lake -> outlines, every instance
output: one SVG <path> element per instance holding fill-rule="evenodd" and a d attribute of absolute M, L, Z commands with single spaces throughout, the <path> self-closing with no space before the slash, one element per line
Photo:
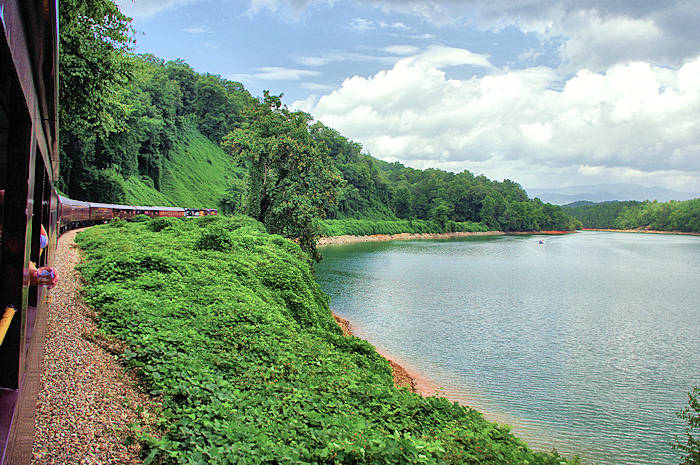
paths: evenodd
<path fill-rule="evenodd" d="M 557 451 L 602 464 L 671 464 L 680 461 L 668 443 L 684 432 L 684 424 L 674 413 L 687 406 L 687 392 L 700 382 L 700 237 L 627 233 L 585 232 L 560 236 L 493 236 L 442 240 L 357 243 L 321 248 L 324 260 L 316 266 L 318 282 L 331 299 L 331 308 L 351 322 L 355 333 L 438 385 L 438 393 L 479 409 L 489 418 L 512 425 L 515 433 L 536 449 Z"/>

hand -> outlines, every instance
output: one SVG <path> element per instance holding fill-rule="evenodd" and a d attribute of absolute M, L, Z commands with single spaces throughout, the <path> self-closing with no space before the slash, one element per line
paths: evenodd
<path fill-rule="evenodd" d="M 56 269 L 52 267 L 42 267 L 37 270 L 37 284 L 41 286 L 47 286 L 48 289 L 55 287 L 58 281 L 58 275 Z"/>

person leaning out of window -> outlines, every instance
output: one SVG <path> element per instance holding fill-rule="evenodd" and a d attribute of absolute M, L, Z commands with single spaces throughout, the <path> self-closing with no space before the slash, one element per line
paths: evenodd
<path fill-rule="evenodd" d="M 53 267 L 41 267 L 37 269 L 36 264 L 30 261 L 29 268 L 29 279 L 30 285 L 38 285 L 45 286 L 49 289 L 52 289 L 58 283 L 58 275 L 56 269 Z M 43 225 L 41 225 L 40 242 L 40 255 L 48 245 L 48 235 Z"/>

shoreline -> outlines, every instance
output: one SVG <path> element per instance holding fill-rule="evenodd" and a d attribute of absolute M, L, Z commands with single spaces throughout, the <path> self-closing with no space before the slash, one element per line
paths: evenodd
<path fill-rule="evenodd" d="M 696 232 L 670 231 L 666 231 L 645 229 L 629 229 L 587 228 L 582 228 L 581 231 L 615 232 L 634 233 L 657 234 L 683 235 L 692 236 L 700 236 L 700 233 Z"/>
<path fill-rule="evenodd" d="M 394 379 L 394 385 L 398 388 L 403 387 L 407 388 L 412 392 L 416 393 L 424 397 L 438 396 L 442 396 L 440 386 L 427 377 L 419 373 L 404 362 L 399 363 L 396 357 L 380 349 L 373 345 L 378 354 L 389 362 Z M 340 327 L 345 337 L 358 337 L 353 333 L 351 323 L 346 319 L 333 312 L 332 315 Z"/>
<path fill-rule="evenodd" d="M 523 235 L 559 235 L 576 233 L 576 231 L 568 231 L 549 230 L 545 231 L 521 231 L 511 232 L 497 231 L 475 232 L 428 233 L 410 233 L 388 234 L 358 235 L 323 236 L 318 239 L 316 245 L 319 247 L 352 243 L 369 242 L 379 242 L 399 240 L 416 240 L 447 239 L 461 237 L 484 236 Z"/>
<path fill-rule="evenodd" d="M 527 443 L 534 450 L 545 452 L 552 450 L 554 443 L 545 432 L 538 430 L 536 425 L 529 424 L 510 414 L 481 405 L 469 393 L 458 395 L 448 387 L 440 384 L 427 375 L 422 373 L 403 360 L 382 349 L 370 343 L 378 354 L 389 362 L 394 380 L 395 388 L 406 388 L 410 391 L 422 397 L 434 397 L 443 398 L 479 413 L 488 421 L 509 427 L 511 433 Z M 353 333 L 351 323 L 346 319 L 332 312 L 333 317 L 342 330 L 345 337 L 356 337 L 365 340 Z M 568 455 L 572 456 L 576 453 L 564 448 L 563 451 Z"/>

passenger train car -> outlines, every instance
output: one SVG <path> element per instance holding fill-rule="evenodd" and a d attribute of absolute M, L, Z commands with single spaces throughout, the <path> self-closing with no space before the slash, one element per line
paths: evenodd
<path fill-rule="evenodd" d="M 47 303 L 42 288 L 29 285 L 29 261 L 38 267 L 52 265 L 54 258 L 57 236 L 68 229 L 109 221 L 114 218 L 130 219 L 137 215 L 179 217 L 215 214 L 217 210 L 118 205 L 73 200 L 57 194 L 54 184 L 58 176 L 58 45 L 56 0 L 0 0 L 0 427 L 0 465 L 31 463 L 34 434 L 34 422 L 46 328 Z M 44 253 L 40 253 L 40 233 L 42 225 L 48 233 L 49 243 Z"/>
<path fill-rule="evenodd" d="M 74 200 L 58 194 L 58 205 L 59 235 L 67 230 L 104 222 L 116 218 L 129 220 L 138 215 L 146 215 L 152 217 L 189 217 L 211 215 L 218 215 L 218 209 L 201 209 L 159 206 L 138 206 L 98 203 Z"/>
<path fill-rule="evenodd" d="M 57 72 L 57 25 L 55 0 L 0 0 L 0 193 L 0 337 L 0 456 L 0 464 L 30 464 L 34 431 L 34 416 L 46 327 L 46 308 L 41 289 L 29 285 L 29 260 L 40 266 L 52 263 L 57 235 L 58 199 L 53 185 L 58 173 Z M 40 254 L 40 225 L 47 229 L 50 245 Z"/>

